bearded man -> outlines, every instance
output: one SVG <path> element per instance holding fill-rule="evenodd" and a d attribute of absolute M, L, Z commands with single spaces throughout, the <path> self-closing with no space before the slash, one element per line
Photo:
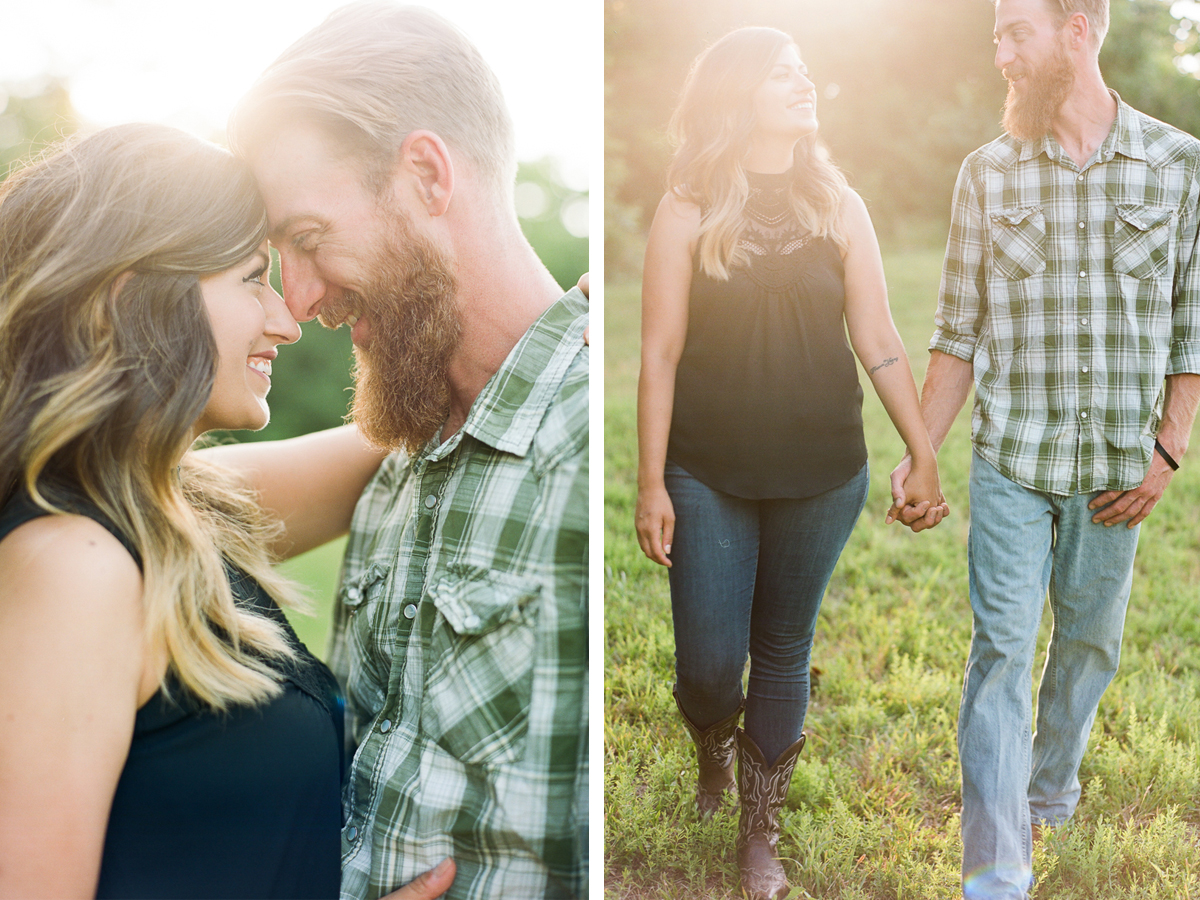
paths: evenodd
<path fill-rule="evenodd" d="M 970 491 L 969 586 L 973 631 L 961 702 L 958 735 L 962 779 L 963 894 L 968 898 L 1025 898 L 1032 884 L 1032 841 L 1040 828 L 1061 824 L 1073 814 L 1081 792 L 1077 773 L 1101 696 L 1116 672 L 1140 523 L 1157 504 L 1186 451 L 1200 391 L 1200 261 L 1195 254 L 1200 194 L 1200 142 L 1127 106 L 1103 82 L 1097 58 L 1108 23 L 1108 0 L 997 0 L 995 63 L 1009 83 L 1003 136 L 968 156 L 958 177 L 922 407 L 934 446 L 938 448 L 974 386 Z M 1035 737 L 1030 700 L 1034 647 L 1048 590 L 1054 625 L 1038 693 Z M 902 483 L 910 463 L 905 459 L 893 474 L 893 517 L 920 531 L 928 522 L 905 519 Z"/>
<path fill-rule="evenodd" d="M 392 451 L 355 509 L 337 602 L 331 663 L 346 689 L 350 734 L 357 746 L 344 792 L 342 897 L 375 899 L 453 857 L 396 896 L 435 897 L 453 877 L 447 896 L 457 898 L 585 897 L 587 889 L 587 708 L 588 396 L 587 303 L 578 289 L 564 295 L 520 232 L 512 201 L 516 167 L 511 124 L 495 77 L 470 41 L 428 9 L 370 1 L 339 10 L 274 61 L 233 114 L 230 144 L 253 167 L 268 209 L 271 242 L 279 249 L 286 302 L 298 320 L 350 325 L 357 360 L 353 417 L 368 440 Z"/>

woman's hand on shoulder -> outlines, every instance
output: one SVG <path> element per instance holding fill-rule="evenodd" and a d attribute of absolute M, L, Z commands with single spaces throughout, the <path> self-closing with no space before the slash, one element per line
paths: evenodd
<path fill-rule="evenodd" d="M 4 722 L 0 766 L 0 888 L 0 896 L 94 896 L 112 795 L 128 754 L 137 709 L 143 698 L 146 655 L 140 571 L 126 549 L 100 525 L 82 516 L 53 516 L 37 518 L 13 531 L 0 545 L 0 721 Z"/>

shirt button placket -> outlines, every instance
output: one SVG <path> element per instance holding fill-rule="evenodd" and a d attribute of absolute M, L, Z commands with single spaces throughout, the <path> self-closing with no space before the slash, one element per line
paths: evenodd
<path fill-rule="evenodd" d="M 1086 377 L 1089 370 L 1088 360 L 1090 356 L 1092 344 L 1088 328 L 1092 298 L 1090 289 L 1089 272 L 1091 268 L 1089 251 L 1088 204 L 1086 180 L 1086 171 L 1078 173 L 1076 180 L 1076 239 L 1078 270 L 1077 308 L 1079 312 L 1079 330 L 1077 338 L 1077 351 L 1079 359 L 1084 361 L 1079 370 L 1077 395 L 1079 406 L 1079 423 L 1085 432 L 1089 417 L 1087 410 L 1092 402 L 1090 380 Z M 1080 446 L 1087 441 L 1086 435 Z"/>

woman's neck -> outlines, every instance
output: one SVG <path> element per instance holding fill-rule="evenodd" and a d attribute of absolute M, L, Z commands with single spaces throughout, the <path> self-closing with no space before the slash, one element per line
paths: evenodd
<path fill-rule="evenodd" d="M 751 146 L 742 164 L 747 171 L 763 174 L 778 174 L 788 171 L 793 165 L 796 140 L 786 138 L 761 136 L 751 139 Z"/>

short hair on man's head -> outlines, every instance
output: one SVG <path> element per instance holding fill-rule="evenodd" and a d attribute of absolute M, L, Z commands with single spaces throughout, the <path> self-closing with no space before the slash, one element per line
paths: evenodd
<path fill-rule="evenodd" d="M 264 73 L 239 104 L 229 123 L 229 142 L 238 155 L 253 156 L 273 134 L 290 122 L 305 122 L 320 128 L 344 153 L 366 163 L 365 182 L 378 191 L 391 173 L 399 146 L 410 132 L 424 128 L 438 135 L 450 149 L 466 157 L 479 177 L 501 197 L 510 197 L 517 170 L 512 123 L 497 79 L 475 46 L 457 28 L 432 10 L 381 0 L 364 0 L 342 7 L 288 48 Z"/>
<path fill-rule="evenodd" d="M 1094 49 L 1098 52 L 1103 43 L 1109 28 L 1110 16 L 1109 11 L 1110 5 L 1109 0 L 1043 0 L 1048 10 L 1060 26 L 1064 24 L 1070 16 L 1079 13 L 1085 16 L 1089 24 L 1090 39 Z M 994 6 L 999 0 L 992 0 Z"/>

